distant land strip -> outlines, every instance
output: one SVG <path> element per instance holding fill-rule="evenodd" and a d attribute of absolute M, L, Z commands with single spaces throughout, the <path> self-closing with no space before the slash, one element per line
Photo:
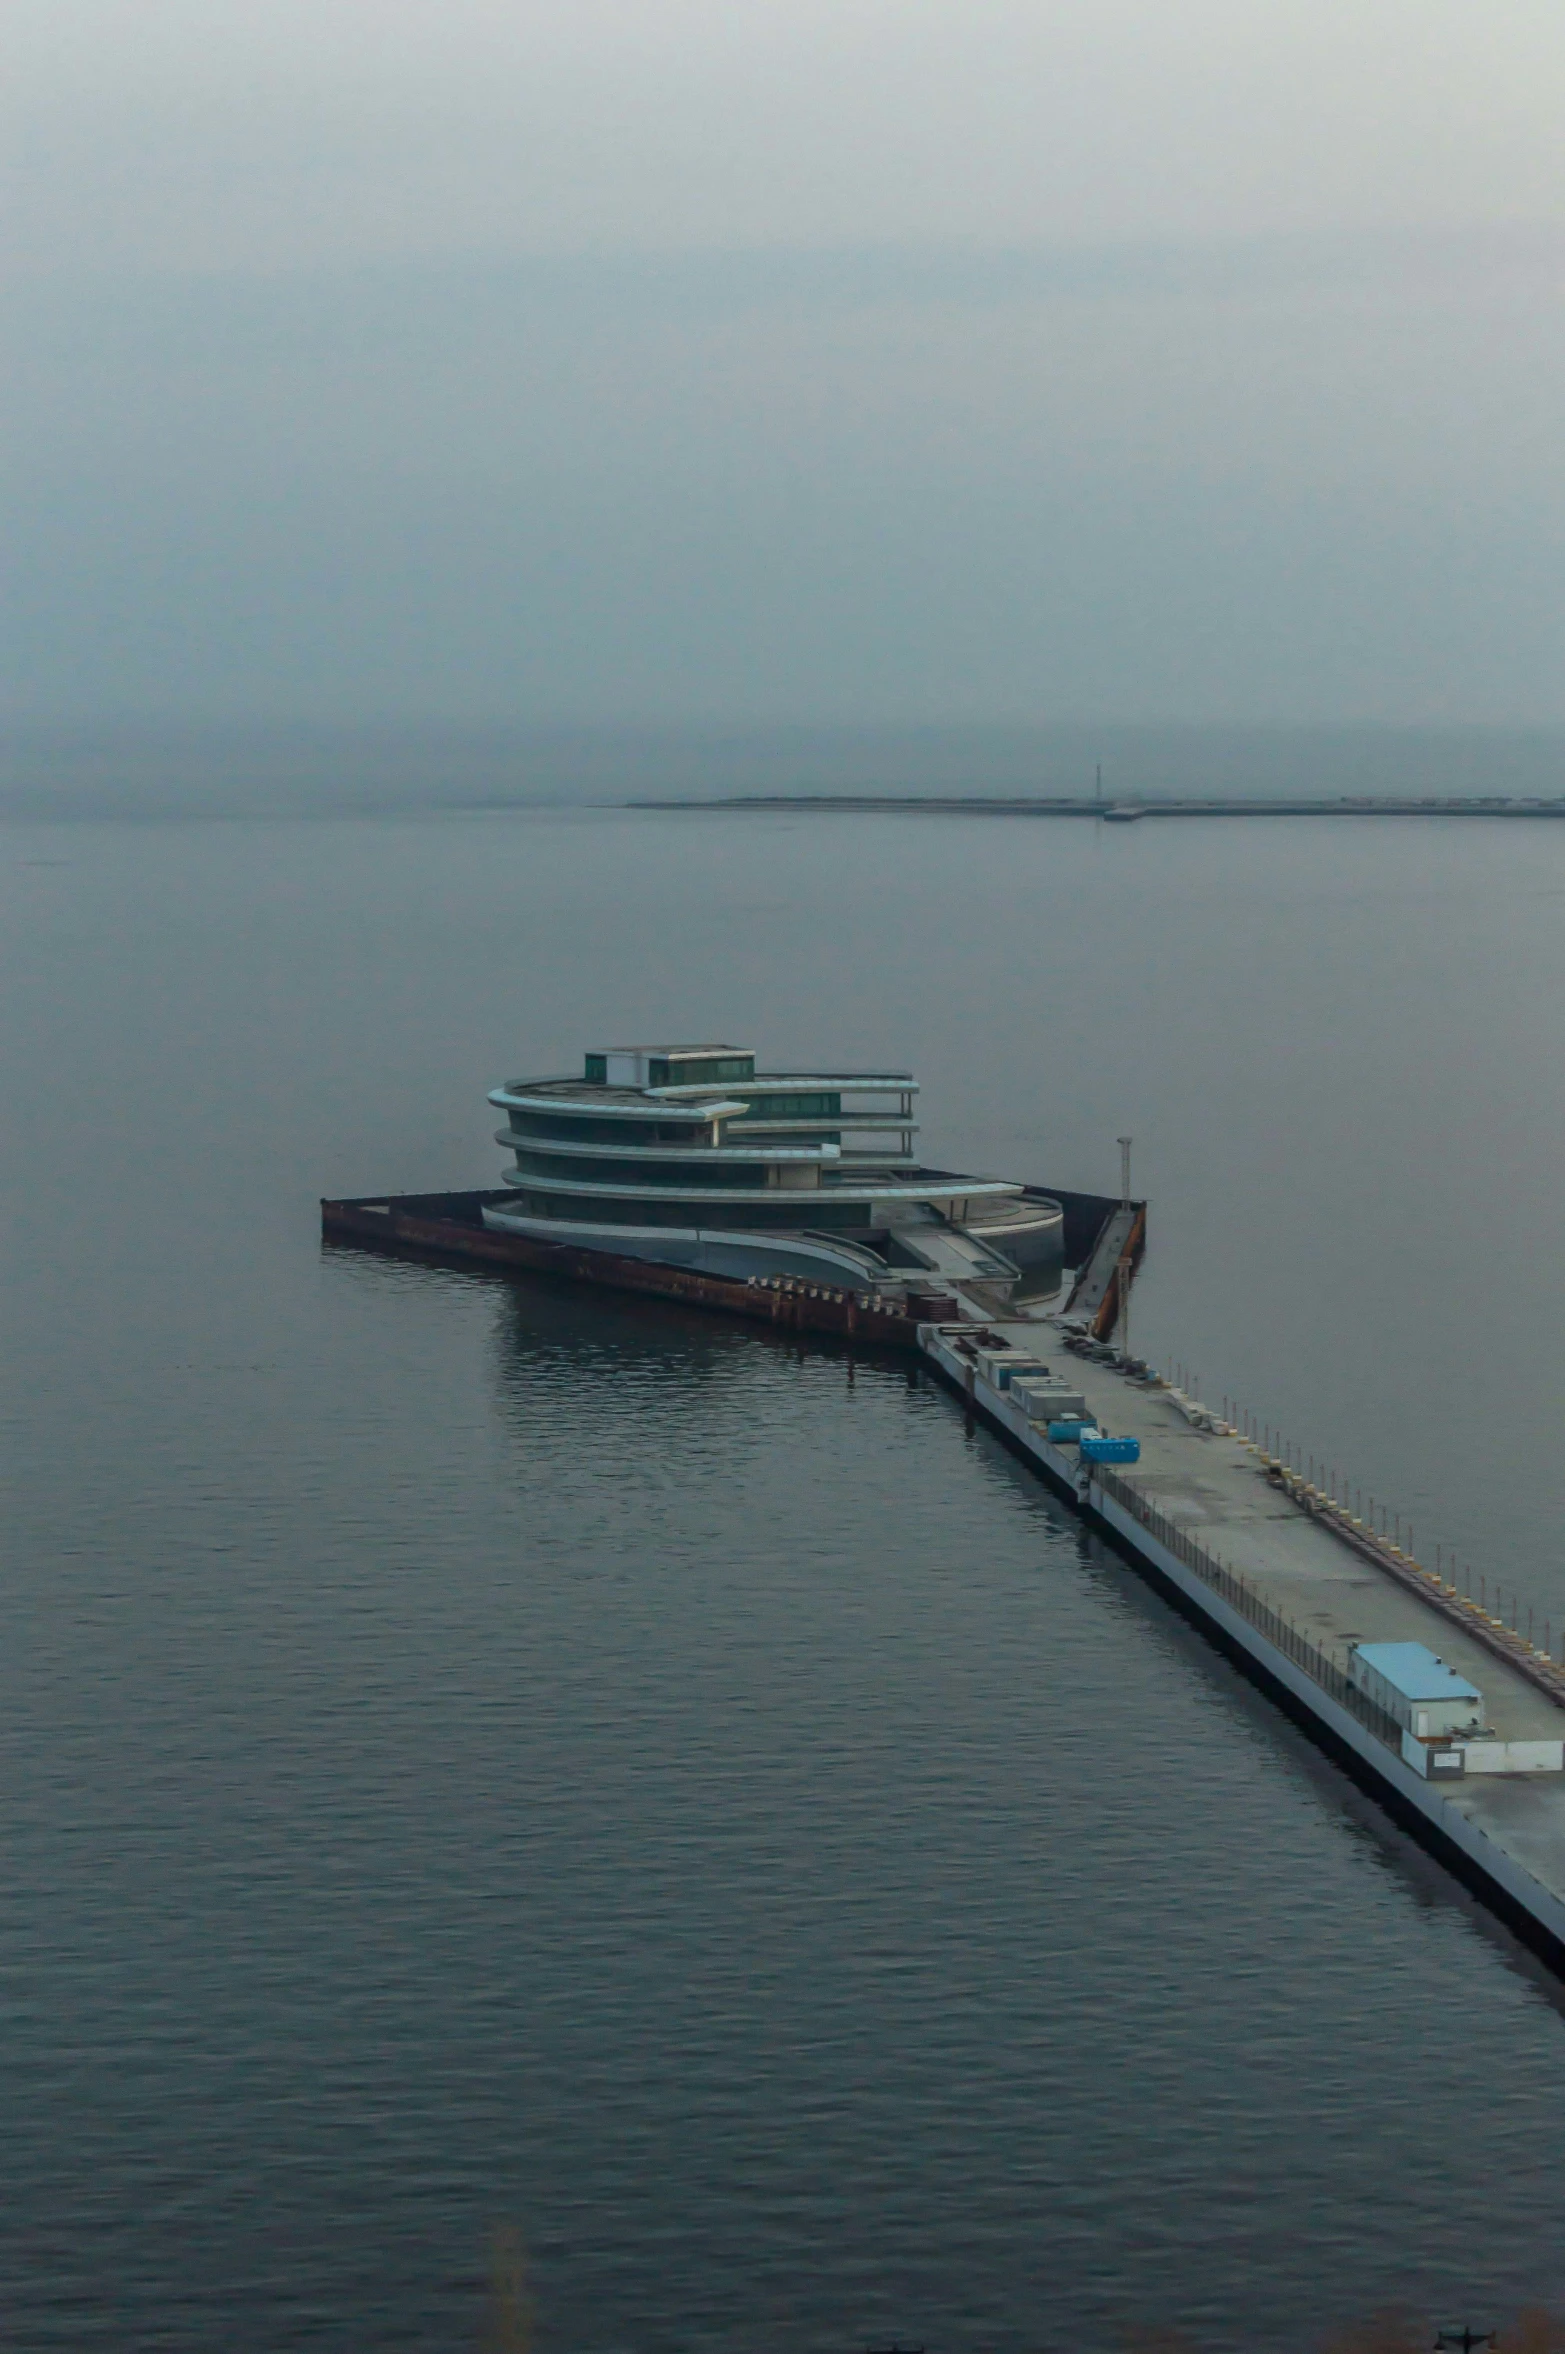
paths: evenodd
<path fill-rule="evenodd" d="M 1125 824 L 1148 818 L 1226 818 L 1251 816 L 1565 818 L 1565 797 L 1464 796 L 1415 798 L 1407 796 L 1148 798 L 1133 801 L 1075 797 L 833 793 L 798 795 L 749 795 L 632 801 L 627 808 L 667 811 L 719 810 L 756 813 L 961 815 L 965 816 L 1086 818 Z"/>

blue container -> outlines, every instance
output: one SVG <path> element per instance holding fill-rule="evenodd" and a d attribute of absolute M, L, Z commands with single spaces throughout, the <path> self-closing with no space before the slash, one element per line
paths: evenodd
<path fill-rule="evenodd" d="M 1080 1447 L 1083 1457 L 1093 1462 L 1117 1464 L 1132 1464 L 1139 1461 L 1140 1443 L 1135 1437 L 1108 1437 L 1098 1432 L 1082 1436 Z"/>
<path fill-rule="evenodd" d="M 1048 1423 L 1047 1436 L 1050 1441 L 1057 1444 L 1074 1444 L 1081 1440 L 1084 1433 L 1096 1433 L 1096 1425 L 1081 1420 L 1074 1419 Z"/>

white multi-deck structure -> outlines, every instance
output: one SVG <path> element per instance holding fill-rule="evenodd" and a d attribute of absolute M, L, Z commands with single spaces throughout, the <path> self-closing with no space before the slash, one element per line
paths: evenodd
<path fill-rule="evenodd" d="M 856 1288 L 909 1278 L 1046 1289 L 1061 1269 L 1063 1221 L 1058 1203 L 1016 1182 L 924 1168 L 914 1155 L 916 1079 L 903 1071 L 758 1073 L 750 1050 L 712 1044 L 610 1048 L 586 1054 L 583 1077 L 518 1080 L 492 1090 L 488 1100 L 507 1115 L 497 1139 L 515 1158 L 505 1177 L 517 1200 L 484 1209 L 490 1227 L 724 1275 L 793 1274 Z"/>

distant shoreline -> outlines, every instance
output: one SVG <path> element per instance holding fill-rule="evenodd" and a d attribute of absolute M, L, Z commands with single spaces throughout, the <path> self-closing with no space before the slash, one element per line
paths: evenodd
<path fill-rule="evenodd" d="M 669 812 L 711 810 L 745 813 L 946 815 L 1042 818 L 1084 818 L 1123 824 L 1150 818 L 1225 818 L 1259 816 L 1565 818 L 1565 798 L 1470 797 L 1418 798 L 1401 796 L 1150 798 L 1130 802 L 1081 797 L 940 795 L 812 794 L 640 799 L 621 805 L 628 809 Z"/>

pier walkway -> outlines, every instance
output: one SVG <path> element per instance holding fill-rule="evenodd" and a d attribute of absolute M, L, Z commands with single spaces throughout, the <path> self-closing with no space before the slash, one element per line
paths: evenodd
<path fill-rule="evenodd" d="M 1143 1559 L 1232 1646 L 1242 1650 L 1384 1786 L 1560 1949 L 1565 1947 L 1565 1772 L 1470 1771 L 1448 1782 L 1433 1783 L 1406 1760 L 1398 1728 L 1367 1703 L 1348 1677 L 1350 1654 L 1358 1643 L 1411 1641 L 1425 1645 L 1483 1692 L 1486 1720 L 1500 1744 L 1558 1744 L 1565 1735 L 1565 1680 L 1542 1653 L 1400 1556 L 1332 1526 L 1254 1445 L 1169 1387 L 1146 1384 L 1108 1364 L 1070 1352 L 1056 1318 L 992 1319 L 985 1333 L 1043 1360 L 1081 1395 L 1104 1431 L 1139 1441 L 1136 1465 L 1089 1465 L 1074 1445 L 1056 1443 L 979 1367 L 975 1327 L 923 1327 L 924 1352 L 959 1390 L 1060 1488 Z"/>

